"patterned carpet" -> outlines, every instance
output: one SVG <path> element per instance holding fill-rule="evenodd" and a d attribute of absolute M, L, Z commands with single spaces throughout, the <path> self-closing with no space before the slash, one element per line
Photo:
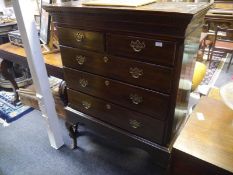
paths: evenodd
<path fill-rule="evenodd" d="M 222 55 L 215 55 L 217 56 L 213 56 L 212 61 L 210 66 L 208 65 L 207 64 L 207 69 L 206 74 L 202 82 L 201 81 L 201 85 L 214 85 L 215 82 L 219 75 L 219 74 L 221 71 L 225 62 L 226 58 Z"/>
<path fill-rule="evenodd" d="M 0 119 L 4 120 L 5 122 L 10 123 L 18 119 L 29 112 L 33 110 L 33 108 L 26 106 L 22 105 L 20 102 L 15 105 L 14 106 L 13 100 L 14 102 L 14 94 L 12 92 L 0 91 Z"/>

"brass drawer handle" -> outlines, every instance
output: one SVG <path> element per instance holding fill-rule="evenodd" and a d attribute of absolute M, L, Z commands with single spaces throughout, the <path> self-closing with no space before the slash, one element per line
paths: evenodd
<path fill-rule="evenodd" d="M 135 129 L 139 128 L 140 126 L 141 128 L 141 123 L 136 120 L 130 119 L 129 122 L 130 126 Z"/>
<path fill-rule="evenodd" d="M 77 55 L 76 57 L 76 61 L 77 61 L 79 65 L 83 65 L 86 59 L 86 57 L 81 55 Z"/>
<path fill-rule="evenodd" d="M 138 40 L 134 41 L 131 41 L 130 46 L 132 47 L 135 52 L 139 52 L 146 47 L 145 43 L 143 41 L 141 42 Z"/>
<path fill-rule="evenodd" d="M 105 63 L 107 63 L 109 59 L 107 56 L 104 56 L 103 59 Z"/>
<path fill-rule="evenodd" d="M 139 104 L 143 102 L 143 98 L 140 96 L 136 94 L 130 94 L 130 98 L 133 104 Z"/>
<path fill-rule="evenodd" d="M 82 101 L 82 104 L 85 109 L 89 109 L 91 107 L 91 103 L 90 103 L 86 101 Z"/>
<path fill-rule="evenodd" d="M 85 36 L 83 33 L 79 32 L 78 32 L 76 33 L 75 34 L 75 38 L 77 42 L 82 42 L 84 40 Z"/>
<path fill-rule="evenodd" d="M 86 87 L 88 85 L 88 81 L 85 79 L 80 79 L 79 82 L 82 87 Z"/>
<path fill-rule="evenodd" d="M 129 72 L 132 76 L 132 77 L 136 79 L 140 77 L 142 74 L 143 76 L 143 70 L 136 67 L 134 68 L 130 67 Z"/>

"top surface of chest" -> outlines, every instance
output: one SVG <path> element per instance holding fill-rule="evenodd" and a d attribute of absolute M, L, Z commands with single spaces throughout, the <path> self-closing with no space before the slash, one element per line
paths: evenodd
<path fill-rule="evenodd" d="M 207 11 L 210 5 L 207 3 L 202 3 L 162 2 L 158 2 L 134 8 L 130 7 L 115 7 L 93 6 L 86 6 L 82 5 L 83 0 L 81 1 L 56 4 L 49 5 L 42 7 L 47 11 L 53 16 L 53 20 L 58 26 L 63 27 L 70 27 L 84 29 L 88 28 L 91 29 L 105 31 L 117 31 L 141 33 L 150 34 L 156 34 L 156 35 L 181 37 L 182 38 L 192 31 L 203 22 L 199 21 Z M 192 22 L 192 25 L 188 25 Z"/>
<path fill-rule="evenodd" d="M 105 11 L 112 12 L 123 12 L 123 11 L 140 13 L 142 13 L 140 12 L 153 14 L 154 13 L 165 13 L 169 14 L 172 13 L 189 15 L 193 15 L 204 9 L 208 7 L 208 3 L 198 3 L 178 2 L 170 2 L 167 0 L 157 0 L 157 2 L 156 3 L 152 3 L 145 5 L 137 7 L 123 7 L 103 6 L 91 6 L 83 5 L 83 3 L 87 1 L 85 0 L 81 0 L 79 1 L 67 2 L 63 3 L 59 3 L 46 6 L 43 6 L 50 11 L 58 11 L 62 12 L 73 11 L 78 11 L 82 12 L 86 11 L 87 12 L 94 11 L 98 10 L 98 12 L 107 12 Z"/>

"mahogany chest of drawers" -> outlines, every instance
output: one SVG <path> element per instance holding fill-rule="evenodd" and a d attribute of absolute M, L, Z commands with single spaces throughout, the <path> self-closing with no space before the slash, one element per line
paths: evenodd
<path fill-rule="evenodd" d="M 126 145 L 140 147 L 156 155 L 159 164 L 165 165 L 169 159 L 172 143 L 178 131 L 188 112 L 189 93 L 191 89 L 195 57 L 198 47 L 201 28 L 205 14 L 208 9 L 209 5 L 204 3 L 185 3 L 159 2 L 135 8 L 119 7 L 95 7 L 82 5 L 82 1 L 58 4 L 43 7 L 52 15 L 54 23 L 57 27 L 64 70 L 65 79 L 68 89 L 68 98 L 69 104 L 66 108 L 67 115 L 66 120 L 72 123 L 83 123 L 101 133 L 105 136 L 109 136 L 121 141 Z"/>

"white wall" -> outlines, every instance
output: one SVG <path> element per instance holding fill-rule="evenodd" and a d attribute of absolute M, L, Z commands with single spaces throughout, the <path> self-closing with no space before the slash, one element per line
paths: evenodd
<path fill-rule="evenodd" d="M 2 12 L 5 7 L 5 5 L 4 0 L 0 0 L 0 12 Z"/>

